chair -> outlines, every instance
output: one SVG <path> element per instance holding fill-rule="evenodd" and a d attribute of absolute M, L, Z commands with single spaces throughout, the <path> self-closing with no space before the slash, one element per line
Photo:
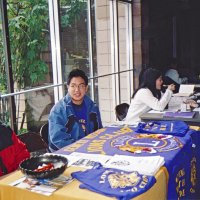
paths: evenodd
<path fill-rule="evenodd" d="M 32 155 L 37 154 L 41 154 L 49 152 L 48 149 L 48 145 L 46 143 L 38 133 L 30 132 L 26 133 L 23 134 L 19 135 L 18 134 L 18 138 L 24 143 L 25 143 L 27 148 Z"/>
<path fill-rule="evenodd" d="M 42 126 L 40 129 L 40 135 L 42 138 L 46 143 L 48 146 L 49 141 L 48 143 L 48 130 L 49 126 L 48 128 L 48 122 L 43 125 Z"/>
<path fill-rule="evenodd" d="M 122 103 L 120 104 L 115 107 L 115 111 L 117 119 L 120 121 L 124 120 L 127 114 L 129 108 L 129 104 L 125 103 Z"/>

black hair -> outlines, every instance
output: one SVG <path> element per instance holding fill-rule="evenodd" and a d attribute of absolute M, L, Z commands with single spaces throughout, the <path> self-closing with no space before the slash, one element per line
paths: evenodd
<path fill-rule="evenodd" d="M 143 74 L 140 74 L 141 80 L 140 84 L 137 90 L 133 93 L 132 98 L 133 98 L 139 89 L 143 88 L 147 88 L 152 92 L 153 96 L 159 99 L 161 98 L 161 94 L 160 90 L 156 89 L 156 81 L 161 75 L 162 77 L 162 72 L 156 69 L 152 68 L 147 68 L 146 70 L 141 73 Z"/>
<path fill-rule="evenodd" d="M 69 85 L 71 81 L 71 79 L 75 77 L 79 77 L 83 78 L 84 81 L 86 86 L 88 85 L 88 78 L 85 73 L 85 72 L 79 69 L 73 69 L 69 74 L 67 80 L 67 85 Z"/>
<path fill-rule="evenodd" d="M 115 107 L 115 112 L 117 117 L 119 121 L 122 121 L 126 116 L 129 108 L 129 104 L 125 103 L 122 103 L 118 105 Z"/>

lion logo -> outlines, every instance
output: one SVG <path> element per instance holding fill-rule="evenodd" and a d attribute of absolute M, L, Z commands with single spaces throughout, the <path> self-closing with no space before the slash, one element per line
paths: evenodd
<path fill-rule="evenodd" d="M 133 172 L 128 174 L 124 173 L 119 173 L 111 174 L 108 176 L 108 180 L 112 188 L 123 188 L 128 187 L 132 186 L 130 187 L 136 186 L 139 182 L 141 178 L 139 177 L 137 172 Z"/>

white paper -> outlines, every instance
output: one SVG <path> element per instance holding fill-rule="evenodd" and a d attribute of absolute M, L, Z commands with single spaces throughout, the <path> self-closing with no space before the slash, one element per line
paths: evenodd
<path fill-rule="evenodd" d="M 122 170 L 130 172 L 132 171 L 136 171 L 141 174 L 148 175 L 152 176 L 156 174 L 156 173 L 160 168 L 160 167 L 164 165 L 164 158 L 160 156 L 143 156 L 139 157 L 120 155 L 114 155 L 104 166 L 104 167 L 109 168 L 113 168 Z"/>
<path fill-rule="evenodd" d="M 200 112 L 200 107 L 193 109 L 193 111 Z"/>
<path fill-rule="evenodd" d="M 191 96 L 189 95 L 193 94 L 195 85 L 190 85 L 192 84 L 189 85 L 185 84 L 181 84 L 179 90 L 179 92 L 175 94 L 172 95 L 175 96 Z"/>
<path fill-rule="evenodd" d="M 44 155 L 57 155 L 65 157 L 68 159 L 68 166 L 67 164 L 68 167 L 72 165 L 72 164 L 78 160 L 79 160 L 79 157 L 75 156 L 62 154 L 51 153 L 47 153 Z"/>
<path fill-rule="evenodd" d="M 179 89 L 179 93 L 190 93 L 190 94 L 194 92 L 194 86 L 196 85 L 193 85 L 181 84 Z"/>

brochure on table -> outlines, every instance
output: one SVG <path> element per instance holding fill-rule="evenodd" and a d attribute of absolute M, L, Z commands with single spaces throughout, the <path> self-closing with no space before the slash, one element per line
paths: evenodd
<path fill-rule="evenodd" d="M 59 177 L 52 179 L 37 179 L 29 178 L 25 176 L 9 184 L 9 185 L 28 190 L 32 192 L 40 193 L 40 194 L 44 195 L 49 196 L 55 191 L 60 188 L 69 183 L 73 180 L 72 177 L 68 176 L 60 175 Z"/>

